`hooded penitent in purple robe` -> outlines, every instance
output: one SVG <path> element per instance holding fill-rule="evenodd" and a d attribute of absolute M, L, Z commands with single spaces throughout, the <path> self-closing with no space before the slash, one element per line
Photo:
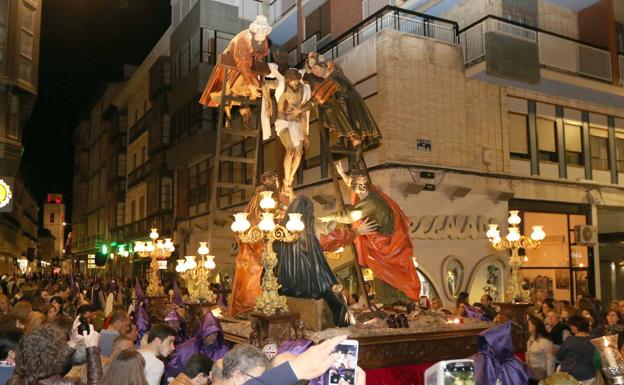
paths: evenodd
<path fill-rule="evenodd" d="M 176 346 L 172 358 L 166 365 L 163 381 L 171 377 L 175 377 L 183 371 L 189 359 L 195 354 L 201 354 L 211 359 L 213 362 L 223 357 L 230 349 L 225 345 L 224 340 L 223 332 L 219 321 L 211 312 L 207 312 L 205 316 L 201 327 L 196 334 L 196 336 Z M 204 339 L 212 334 L 216 335 L 215 341 L 211 344 L 205 343 Z"/>
<path fill-rule="evenodd" d="M 497 379 L 500 379 L 502 385 L 524 385 L 528 383 L 529 374 L 529 370 L 526 364 L 515 357 L 514 354 L 515 350 L 513 345 L 511 333 L 511 322 L 507 322 L 481 332 L 478 337 L 478 346 L 479 352 L 471 357 L 475 362 L 475 368 L 476 384 L 496 384 Z"/>
<path fill-rule="evenodd" d="M 477 308 L 466 304 L 464 304 L 464 316 L 480 320 L 488 321 L 488 319 L 485 314 L 484 312 Z"/>
<path fill-rule="evenodd" d="M 186 336 L 185 332 L 186 322 L 178 313 L 175 308 L 172 308 L 167 314 L 164 319 L 165 323 L 169 326 L 173 328 L 177 331 L 177 336 L 175 340 L 175 345 L 180 344 L 186 340 Z"/>
<path fill-rule="evenodd" d="M 137 347 L 141 347 L 140 346 L 141 341 L 144 336 L 150 329 L 149 315 L 147 313 L 144 307 L 143 302 L 138 302 L 137 306 L 133 315 L 134 321 L 137 327 L 138 337 L 136 344 Z"/>

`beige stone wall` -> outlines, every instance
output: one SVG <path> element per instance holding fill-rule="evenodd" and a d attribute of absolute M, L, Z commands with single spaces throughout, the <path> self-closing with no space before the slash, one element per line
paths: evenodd
<path fill-rule="evenodd" d="M 466 168 L 474 170 L 503 172 L 507 170 L 507 138 L 503 128 L 503 115 L 501 111 L 501 93 L 499 87 L 483 82 L 471 80 L 465 77 L 461 53 L 459 47 L 390 31 L 383 31 L 377 37 L 378 102 L 382 105 L 376 109 L 376 118 L 384 134 L 384 140 L 380 150 L 380 160 Z M 417 139 L 432 140 L 432 151 L 417 151 L 416 146 Z"/>
<path fill-rule="evenodd" d="M 567 8 L 556 5 L 544 0 L 540 0 L 538 3 L 538 27 L 543 30 L 551 32 L 575 39 L 578 38 L 578 20 L 577 13 Z"/>
<path fill-rule="evenodd" d="M 456 21 L 461 29 L 488 15 L 500 16 L 502 13 L 502 5 L 501 0 L 464 0 L 463 2 L 445 12 L 440 15 L 443 18 Z"/>

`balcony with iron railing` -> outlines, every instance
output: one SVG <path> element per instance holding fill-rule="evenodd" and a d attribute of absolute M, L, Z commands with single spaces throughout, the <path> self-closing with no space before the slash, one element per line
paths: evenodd
<path fill-rule="evenodd" d="M 152 113 L 151 109 L 150 109 L 130 128 L 129 133 L 129 143 L 133 143 L 136 140 L 145 132 L 146 132 L 149 120 L 151 119 Z"/>
<path fill-rule="evenodd" d="M 80 239 L 73 240 L 73 249 L 74 253 L 86 252 L 94 250 L 100 246 L 104 242 L 105 238 L 103 234 L 94 234 L 86 236 Z"/>
<path fill-rule="evenodd" d="M 567 37 L 538 29 L 534 27 L 521 24 L 492 15 L 485 17 L 462 30 L 459 35 L 464 57 L 465 66 L 470 67 L 486 59 L 488 52 L 486 41 L 486 34 L 491 33 L 501 34 L 520 40 L 537 44 L 539 57 L 539 63 L 541 67 L 605 82 L 611 82 L 613 77 L 611 65 L 611 58 L 609 50 L 604 49 Z M 620 67 L 622 67 L 622 59 L 620 59 Z"/>
<path fill-rule="evenodd" d="M 160 234 L 168 236 L 172 235 L 173 216 L 171 210 L 162 210 L 161 212 L 150 215 L 144 218 L 125 225 L 123 228 L 123 235 L 122 239 L 125 241 L 129 241 L 148 237 L 150 229 L 154 227 L 158 228 Z M 117 234 L 119 237 L 121 234 Z"/>
<path fill-rule="evenodd" d="M 383 30 L 392 30 L 416 36 L 432 39 L 451 44 L 458 44 L 458 24 L 452 21 L 392 6 L 386 6 L 364 20 L 323 47 L 313 47 L 308 39 L 305 47 L 307 51 L 319 51 L 328 59 L 334 60 L 350 51 L 357 46 L 363 43 Z"/>
<path fill-rule="evenodd" d="M 140 183 L 145 180 L 146 177 L 150 174 L 151 170 L 151 163 L 149 160 L 137 167 L 129 173 L 127 178 L 128 190 L 133 188 Z"/>

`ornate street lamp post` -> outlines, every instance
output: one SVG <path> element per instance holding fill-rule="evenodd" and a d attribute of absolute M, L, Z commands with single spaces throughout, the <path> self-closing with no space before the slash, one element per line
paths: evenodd
<path fill-rule="evenodd" d="M 537 249 L 546 235 L 543 230 L 543 226 L 533 226 L 530 237 L 521 235 L 518 225 L 522 222 L 517 210 L 512 210 L 508 219 L 509 226 L 507 235 L 502 239 L 497 224 L 490 224 L 489 229 L 486 234 L 492 247 L 498 251 L 510 249 L 511 253 L 509 260 L 511 272 L 506 298 L 506 302 L 513 302 L 517 301 L 528 302 L 529 299 L 527 294 L 522 288 L 522 283 L 520 277 L 519 270 L 522 265 L 522 260 L 518 253 L 519 248 L 530 249 Z"/>
<path fill-rule="evenodd" d="M 176 250 L 170 238 L 159 239 L 158 228 L 152 228 L 149 236 L 151 241 L 147 242 L 141 241 L 135 241 L 134 251 L 144 258 L 151 258 L 149 278 L 149 284 L 147 290 L 147 295 L 151 297 L 163 297 L 165 294 L 158 273 L 159 267 L 158 260 L 165 260 Z"/>
<path fill-rule="evenodd" d="M 301 213 L 289 213 L 289 219 L 285 227 L 275 223 L 274 219 L 277 203 L 272 197 L 272 192 L 266 191 L 261 193 L 260 207 L 263 211 L 261 219 L 257 226 L 252 226 L 247 218 L 248 213 L 242 212 L 234 215 L 235 220 L 231 227 L 241 241 L 249 244 L 261 241 L 265 244 L 261 261 L 264 268 L 264 275 L 261 283 L 262 293 L 256 300 L 255 310 L 267 316 L 272 316 L 279 312 L 288 312 L 286 297 L 278 295 L 279 284 L 273 272 L 278 260 L 273 248 L 274 241 L 291 242 L 296 240 L 304 229 L 304 225 L 301 219 Z"/>
<path fill-rule="evenodd" d="M 216 298 L 210 287 L 209 278 L 211 272 L 216 266 L 214 260 L 214 256 L 210 255 L 207 246 L 207 242 L 199 242 L 200 246 L 197 251 L 200 256 L 199 264 L 196 260 L 196 256 L 185 256 L 185 259 L 181 259 L 177 260 L 176 272 L 187 282 L 187 287 L 189 291 L 189 295 L 191 303 L 214 303 Z"/>

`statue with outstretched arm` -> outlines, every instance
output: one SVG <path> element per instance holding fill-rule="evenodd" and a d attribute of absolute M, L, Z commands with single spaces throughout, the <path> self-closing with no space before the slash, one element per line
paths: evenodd
<path fill-rule="evenodd" d="M 416 267 L 413 262 L 413 247 L 409 231 L 409 220 L 397 203 L 376 187 L 370 184 L 368 177 L 364 173 L 354 172 L 350 175 L 346 174 L 340 161 L 336 167 L 345 184 L 352 190 L 351 197 L 352 208 L 346 211 L 333 214 L 319 219 L 326 222 L 333 221 L 341 223 L 352 223 L 354 228 L 364 221 L 373 221 L 376 225 L 376 231 L 368 234 L 358 234 L 354 239 L 360 265 L 370 268 L 376 278 L 402 292 L 413 301 L 417 301 L 420 296 L 420 283 Z"/>

